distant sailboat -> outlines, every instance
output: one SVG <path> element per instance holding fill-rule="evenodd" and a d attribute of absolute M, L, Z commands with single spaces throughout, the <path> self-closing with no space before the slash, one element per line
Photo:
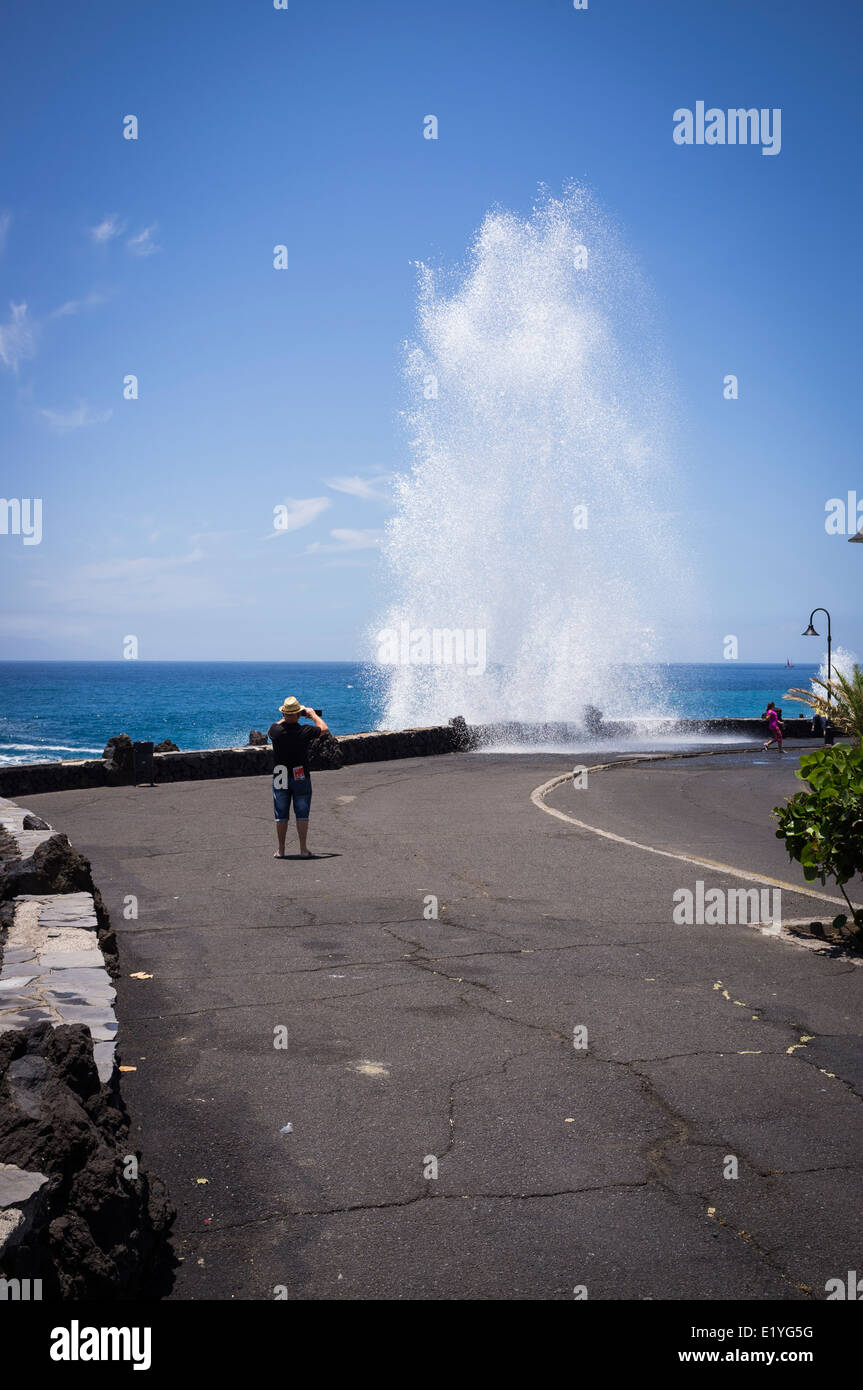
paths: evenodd
<path fill-rule="evenodd" d="M 786 658 L 785 669 L 794 669 L 794 665 Z"/>

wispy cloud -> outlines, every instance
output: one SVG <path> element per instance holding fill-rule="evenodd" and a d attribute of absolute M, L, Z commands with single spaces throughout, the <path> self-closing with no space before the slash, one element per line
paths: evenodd
<path fill-rule="evenodd" d="M 63 434 L 68 433 L 82 427 L 103 423 L 111 417 L 112 410 L 102 413 L 93 412 L 86 402 L 81 402 L 75 410 L 66 412 L 41 409 L 39 413 L 56 432 Z"/>
<path fill-rule="evenodd" d="M 389 500 L 389 493 L 384 486 L 392 481 L 393 474 L 379 474 L 369 478 L 364 478 L 358 475 L 347 475 L 326 479 L 326 485 L 333 490 L 368 500 Z"/>
<path fill-rule="evenodd" d="M 149 256 L 159 249 L 153 238 L 159 224 L 155 223 L 145 228 L 141 232 L 127 240 L 126 246 L 132 253 L 140 257 Z"/>
<path fill-rule="evenodd" d="M 105 216 L 100 223 L 88 229 L 91 239 L 97 244 L 106 244 L 123 235 L 127 229 L 126 223 L 115 212 Z M 159 247 L 154 238 L 159 224 L 154 222 L 133 235 L 128 237 L 125 244 L 128 251 L 138 257 L 147 257 L 158 251 Z"/>
<path fill-rule="evenodd" d="M 329 533 L 335 543 L 311 542 L 306 549 L 306 553 L 339 553 L 376 548 L 380 545 L 384 534 L 378 530 L 360 530 L 345 528 L 335 528 Z"/>
<path fill-rule="evenodd" d="M 156 557 L 152 556 L 132 557 L 115 560 L 101 561 L 80 566 L 77 572 L 82 579 L 98 581 L 121 581 L 140 576 L 151 578 L 187 565 L 196 564 L 205 558 L 204 550 L 196 545 L 187 553 L 180 556 Z"/>
<path fill-rule="evenodd" d="M 89 623 L 79 621 L 75 622 L 58 621 L 56 612 L 41 614 L 30 611 L 21 613 L 0 613 L 0 632 L 7 636 L 21 635 L 29 638 L 45 636 L 55 639 L 58 635 L 80 637 L 90 635 Z"/>
<path fill-rule="evenodd" d="M 7 212 L 0 214 L 0 253 L 4 252 L 8 233 L 12 219 L 11 214 Z"/>
<path fill-rule="evenodd" d="M 155 613 L 198 612 L 237 606 L 236 597 L 223 587 L 220 574 L 213 573 L 201 546 L 193 546 L 188 552 L 176 555 L 117 558 L 79 565 L 64 575 L 62 583 L 49 582 L 43 587 L 46 597 L 60 615 L 84 613 L 90 618 L 104 614 L 122 615 L 127 618 Z"/>
<path fill-rule="evenodd" d="M 35 355 L 38 327 L 29 316 L 26 303 L 18 304 L 10 303 L 11 316 L 6 324 L 0 324 L 0 359 L 5 367 L 16 373 L 20 362 Z"/>
<path fill-rule="evenodd" d="M 267 539 L 300 529 L 312 523 L 324 511 L 331 506 L 331 501 L 323 496 L 304 499 L 288 499 L 279 506 L 279 510 L 274 512 L 274 528 L 269 534 Z"/>
<path fill-rule="evenodd" d="M 50 314 L 50 318 L 73 316 L 81 311 L 93 307 L 104 302 L 104 296 L 97 293 L 92 293 L 83 299 L 66 301 Z"/>
<path fill-rule="evenodd" d="M 88 230 L 93 241 L 99 244 L 107 243 L 123 233 L 125 225 L 116 214 L 109 214 L 104 217 L 100 223 Z"/>

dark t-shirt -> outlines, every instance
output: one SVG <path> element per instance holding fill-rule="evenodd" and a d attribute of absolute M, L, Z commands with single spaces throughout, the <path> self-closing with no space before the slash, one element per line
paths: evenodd
<path fill-rule="evenodd" d="M 280 720 L 269 727 L 268 736 L 274 748 L 274 779 L 279 767 L 287 768 L 287 773 L 291 781 L 298 780 L 294 775 L 296 768 L 302 767 L 304 778 L 309 781 L 308 751 L 311 740 L 319 736 L 320 730 L 314 725 L 296 723 L 286 724 Z"/>

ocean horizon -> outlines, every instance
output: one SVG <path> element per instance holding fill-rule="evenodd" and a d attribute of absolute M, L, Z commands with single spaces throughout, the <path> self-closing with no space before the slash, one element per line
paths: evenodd
<path fill-rule="evenodd" d="M 383 727 L 384 700 L 380 669 L 363 662 L 286 662 L 28 661 L 0 661 L 0 765 L 99 757 L 109 737 L 126 732 L 133 739 L 171 740 L 184 750 L 245 745 L 252 727 L 265 731 L 278 716 L 278 706 L 288 694 L 321 710 L 333 734 L 344 735 Z M 633 716 L 695 718 L 758 717 L 769 699 L 781 704 L 790 685 L 806 685 L 818 672 L 817 664 L 786 667 L 781 663 L 653 663 L 643 669 L 660 678 L 668 694 L 661 707 L 646 706 L 625 711 Z M 603 712 L 612 718 L 621 713 L 610 702 Z M 804 707 L 784 701 L 790 712 L 804 713 Z M 443 723 L 462 711 L 441 711 Z M 578 721 L 581 711 L 574 709 L 562 717 Z"/>

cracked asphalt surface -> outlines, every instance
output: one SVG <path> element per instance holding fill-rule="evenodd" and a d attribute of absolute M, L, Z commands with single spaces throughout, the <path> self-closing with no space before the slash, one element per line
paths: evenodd
<path fill-rule="evenodd" d="M 24 800 L 88 855 L 120 940 L 119 1019 L 123 1088 L 145 1164 L 165 1179 L 177 1209 L 175 1299 L 272 1299 L 282 1285 L 291 1299 L 570 1299 L 581 1284 L 592 1299 L 824 1299 L 824 1283 L 863 1262 L 863 969 L 854 962 L 766 936 L 754 926 L 674 926 L 671 894 L 682 886 L 740 887 L 740 881 L 600 838 L 547 815 L 529 802 L 534 788 L 573 764 L 571 756 L 468 754 L 370 764 L 315 775 L 310 845 L 322 858 L 275 860 L 269 780 L 250 778 L 33 796 Z M 658 847 L 699 854 L 803 885 L 773 832 L 769 808 L 797 788 L 792 755 L 779 762 L 751 752 L 614 768 L 589 775 L 587 790 L 558 786 L 547 801 L 585 822 Z M 831 916 L 836 908 L 783 892 L 784 918 Z M 427 895 L 438 897 L 439 920 L 423 917 Z M 577 1026 L 587 1027 L 587 1050 L 572 1045 Z M 123 918 L 128 895 L 137 898 L 138 919 Z M 740 1175 L 725 1178 L 732 1155 Z"/>

